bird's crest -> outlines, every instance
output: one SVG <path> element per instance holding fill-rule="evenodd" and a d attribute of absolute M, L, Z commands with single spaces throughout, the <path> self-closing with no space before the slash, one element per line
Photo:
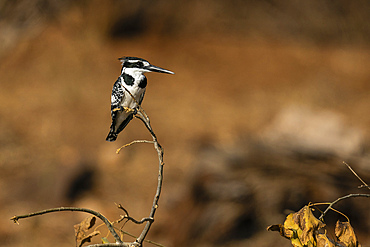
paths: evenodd
<path fill-rule="evenodd" d="M 140 61 L 143 62 L 147 62 L 147 61 L 141 58 L 135 57 L 131 57 L 125 56 L 127 57 L 122 57 L 117 59 L 121 62 L 122 66 L 124 63 L 129 61 L 130 62 L 136 62 Z"/>

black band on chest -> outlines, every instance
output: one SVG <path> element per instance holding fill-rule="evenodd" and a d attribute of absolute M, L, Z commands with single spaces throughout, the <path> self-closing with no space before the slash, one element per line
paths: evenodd
<path fill-rule="evenodd" d="M 134 79 L 131 75 L 127 74 L 124 73 L 122 76 L 124 81 L 126 85 L 130 86 L 134 85 Z"/>
<path fill-rule="evenodd" d="M 147 84 L 147 78 L 144 76 L 142 80 L 140 82 L 138 86 L 141 88 L 145 88 Z"/>

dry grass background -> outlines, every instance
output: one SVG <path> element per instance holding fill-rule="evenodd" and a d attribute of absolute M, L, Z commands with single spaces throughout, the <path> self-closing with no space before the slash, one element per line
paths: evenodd
<path fill-rule="evenodd" d="M 241 1 L 190 1 L 186 3 L 134 1 L 84 1 L 59 3 L 55 1 L 6 1 L 1 4 L 0 30 L 3 47 L 0 53 L 0 241 L 3 246 L 70 246 L 74 245 L 73 226 L 85 215 L 68 213 L 55 214 L 22 221 L 19 227 L 8 220 L 14 215 L 59 206 L 76 206 L 96 209 L 113 220 L 120 214 L 113 203 L 122 203 L 134 217 L 141 218 L 149 213 L 156 185 L 157 171 L 156 155 L 150 144 L 135 145 L 116 155 L 116 148 L 135 139 L 150 138 L 139 120 L 132 121 L 115 143 L 104 142 L 110 123 L 109 109 L 111 87 L 119 75 L 120 65 L 116 58 L 127 55 L 146 58 L 155 65 L 174 71 L 177 75 L 148 74 L 148 87 L 143 106 L 151 118 L 152 125 L 165 151 L 165 173 L 164 188 L 155 222 L 148 238 L 169 246 L 290 246 L 289 242 L 275 234 L 264 231 L 267 225 L 281 223 L 287 210 L 297 210 L 310 201 L 331 201 L 346 193 L 357 192 L 358 181 L 340 162 L 345 159 L 369 183 L 370 83 L 370 61 L 368 12 L 369 4 L 365 1 L 340 1 L 333 3 L 326 1 L 266 1 L 245 3 Z M 292 107 L 306 115 L 303 126 L 314 124 L 322 140 L 333 140 L 323 147 L 334 147 L 319 153 L 299 150 L 300 157 L 286 155 L 285 146 L 294 153 L 297 143 L 283 143 L 273 135 L 291 130 L 297 137 L 316 134 L 275 123 L 283 111 Z M 363 246 L 369 246 L 369 203 L 364 199 L 354 199 L 343 208 L 353 219 Z M 137 235 L 141 228 L 130 225 L 125 229 Z M 326 132 L 327 122 L 335 124 Z"/>

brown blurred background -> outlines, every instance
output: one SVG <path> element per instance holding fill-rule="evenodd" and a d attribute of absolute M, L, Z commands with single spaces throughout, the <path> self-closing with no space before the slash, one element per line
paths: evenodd
<path fill-rule="evenodd" d="M 112 86 L 120 71 L 119 56 L 134 56 L 145 58 L 153 64 L 174 71 L 176 75 L 148 74 L 148 87 L 143 106 L 151 118 L 152 125 L 165 151 L 165 180 L 156 220 L 147 238 L 168 246 L 291 246 L 288 240 L 265 230 L 268 225 L 282 223 L 288 213 L 298 210 L 310 202 L 329 202 L 349 193 L 367 193 L 356 187 L 362 183 L 341 163 L 346 160 L 365 181 L 370 182 L 370 83 L 370 1 L 300 1 L 288 0 L 244 1 L 236 0 L 194 1 L 127 1 L 109 0 L 103 1 L 9 0 L 0 2 L 0 240 L 1 246 L 74 246 L 74 225 L 87 216 L 79 213 L 57 213 L 20 221 L 19 227 L 8 220 L 14 215 L 60 206 L 78 206 L 97 210 L 113 221 L 122 213 L 115 207 L 114 202 L 123 204 L 133 217 L 140 219 L 149 214 L 157 182 L 157 157 L 152 145 L 139 144 L 126 148 L 118 155 L 114 153 L 118 147 L 136 139 L 151 139 L 140 120 L 133 120 L 114 144 L 104 141 L 110 127 L 110 95 Z M 370 246 L 370 204 L 368 199 L 356 198 L 341 202 L 335 207 L 349 217 L 363 246 Z M 346 219 L 331 211 L 326 218 L 328 224 Z M 128 223 L 124 229 L 137 236 L 143 228 Z M 103 237 L 108 233 L 104 228 L 100 228 Z M 126 235 L 125 240 L 134 240 Z"/>

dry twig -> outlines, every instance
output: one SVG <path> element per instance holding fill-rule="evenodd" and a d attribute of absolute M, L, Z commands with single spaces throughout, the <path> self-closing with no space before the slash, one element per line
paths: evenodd
<path fill-rule="evenodd" d="M 355 197 L 370 197 L 370 194 L 350 194 L 345 196 L 344 196 L 337 199 L 329 204 L 329 205 L 326 209 L 321 215 L 319 218 L 320 221 L 332 207 L 333 206 L 340 201 L 348 198 Z"/>
<path fill-rule="evenodd" d="M 152 137 L 152 141 L 139 141 L 135 142 L 135 141 L 125 145 L 116 151 L 118 152 L 124 147 L 131 145 L 135 143 L 143 142 L 148 143 L 153 143 L 158 155 L 159 165 L 159 169 L 157 187 L 156 194 L 155 194 L 151 211 L 148 217 L 143 219 L 151 219 L 149 220 L 144 220 L 147 222 L 140 236 L 136 239 L 135 243 L 137 243 L 141 246 L 151 226 L 154 221 L 154 217 L 156 210 L 158 207 L 158 203 L 160 196 L 162 188 L 163 176 L 163 170 L 164 162 L 163 158 L 164 154 L 163 148 L 161 146 L 158 142 L 157 138 L 151 126 L 149 117 L 144 110 L 131 93 L 125 86 L 124 88 L 135 101 L 137 105 L 137 112 L 135 115 L 135 117 L 141 120 L 144 124 L 147 129 L 150 133 Z M 128 215 L 126 209 L 126 214 Z"/>
<path fill-rule="evenodd" d="M 135 242 L 139 243 L 141 245 L 147 234 L 151 226 L 154 221 L 154 217 L 156 210 L 158 207 L 158 203 L 160 196 L 162 188 L 163 176 L 163 171 L 164 161 L 163 159 L 164 153 L 163 149 L 158 142 L 157 138 L 152 129 L 149 119 L 143 110 L 141 109 L 136 116 L 137 117 L 143 122 L 151 134 L 154 143 L 154 147 L 157 152 L 158 156 L 159 164 L 159 169 L 157 187 L 156 193 L 154 197 L 152 208 L 148 218 L 152 218 L 153 220 L 147 222 L 142 232 Z"/>
<path fill-rule="evenodd" d="M 32 213 L 25 215 L 21 215 L 12 217 L 11 220 L 18 224 L 18 220 L 23 218 L 27 218 L 31 217 L 45 214 L 54 212 L 67 211 L 76 211 L 88 213 L 94 215 L 100 219 L 104 222 L 116 241 L 116 243 L 121 244 L 123 243 L 119 236 L 114 229 L 114 228 L 108 219 L 100 213 L 90 209 L 73 207 L 60 207 L 58 208 L 54 208 L 40 211 Z"/>
<path fill-rule="evenodd" d="M 326 209 L 321 215 L 319 218 L 319 220 L 323 220 L 322 219 L 331 208 L 332 210 L 332 206 L 333 206 L 340 201 L 348 198 L 355 197 L 370 197 L 370 194 L 351 194 L 344 196 L 337 199 L 329 204 L 329 205 Z M 364 187 L 366 187 L 370 189 L 366 182 L 364 182 L 361 178 L 347 163 L 343 161 L 343 162 L 356 177 L 362 182 L 364 186 L 359 186 L 359 188 Z"/>
<path fill-rule="evenodd" d="M 117 205 L 118 208 L 123 210 L 125 213 L 125 215 L 121 216 L 121 217 L 118 221 L 117 219 L 117 223 L 119 223 L 124 220 L 126 219 L 131 221 L 135 223 L 136 224 L 141 224 L 147 221 L 154 221 L 154 219 L 150 217 L 148 217 L 144 218 L 139 221 L 135 219 L 130 216 L 129 215 L 128 211 L 120 204 Z"/>
<path fill-rule="evenodd" d="M 358 174 L 350 167 L 352 166 L 349 166 L 344 160 L 343 162 L 354 175 L 364 184 L 360 186 L 357 188 L 361 188 L 365 187 L 369 189 L 370 189 L 370 186 L 360 178 Z"/>

